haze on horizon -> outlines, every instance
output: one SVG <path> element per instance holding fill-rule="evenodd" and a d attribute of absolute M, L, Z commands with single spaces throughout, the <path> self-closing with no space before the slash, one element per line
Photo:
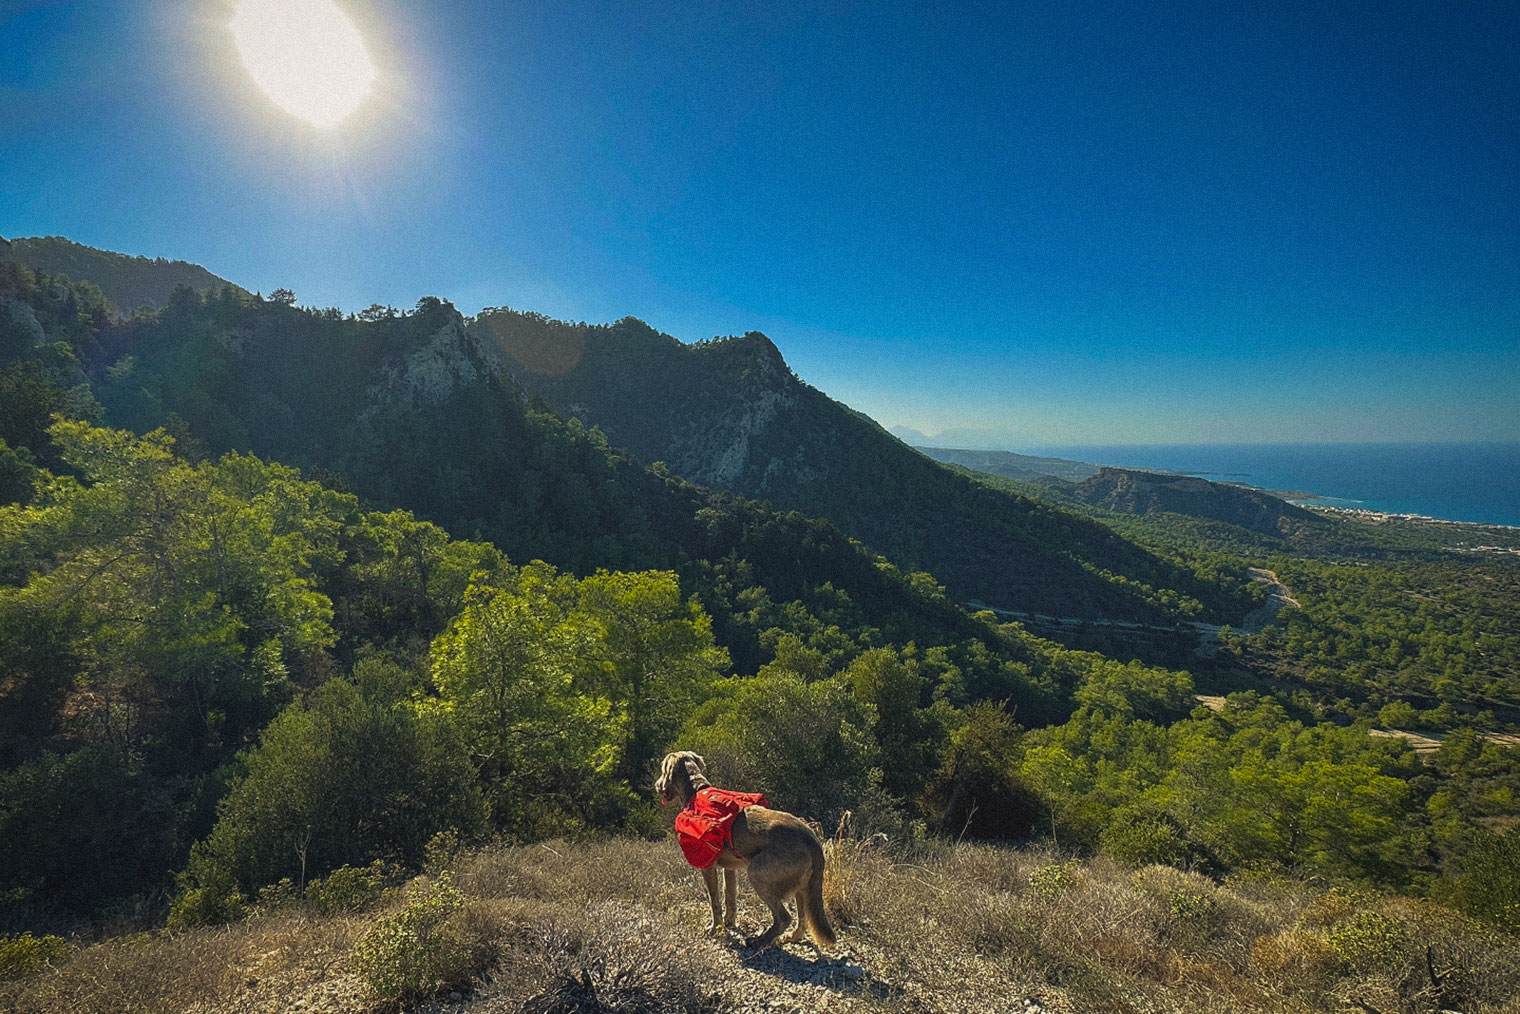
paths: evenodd
<path fill-rule="evenodd" d="M 803 379 L 892 427 L 985 434 L 979 445 L 1520 440 L 1520 6 L 1496 3 L 1437 7 L 1411 2 L 1241 12 L 1203 3 L 970 5 L 663 3 L 590 11 L 555 3 L 411 5 L 395 0 L 341 0 L 375 66 L 375 80 L 352 115 L 319 127 L 275 106 L 239 64 L 230 29 L 236 2 L 25 0 L 0 6 L 0 236 L 57 235 L 110 250 L 190 260 L 251 289 L 293 288 L 303 304 L 354 309 L 439 294 L 467 313 L 498 304 L 598 322 L 633 314 L 684 340 L 763 329 Z"/>

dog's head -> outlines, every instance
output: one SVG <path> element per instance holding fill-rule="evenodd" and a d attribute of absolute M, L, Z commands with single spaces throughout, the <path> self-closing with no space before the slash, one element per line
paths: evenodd
<path fill-rule="evenodd" d="M 667 754 L 662 761 L 661 773 L 654 785 L 654 790 L 663 806 L 678 797 L 685 799 L 691 795 L 693 777 L 702 774 L 705 768 L 705 762 L 702 757 L 690 751 L 681 751 Z"/>

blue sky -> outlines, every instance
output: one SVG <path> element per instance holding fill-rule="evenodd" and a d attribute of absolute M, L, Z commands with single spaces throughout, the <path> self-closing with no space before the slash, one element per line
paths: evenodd
<path fill-rule="evenodd" d="M 1508 2 L 987 4 L 787 3 L 344 2 L 374 55 L 382 84 L 348 123 L 320 132 L 276 109 L 243 72 L 227 30 L 234 4 L 211 0 L 0 1 L 0 236 L 58 234 L 112 250 L 193 260 L 254 290 L 290 286 L 304 304 L 354 309 L 439 294 L 467 312 L 502 304 L 595 322 L 633 314 L 686 341 L 758 329 L 770 335 L 802 378 L 882 421 L 983 445 L 1520 439 L 1520 6 Z"/>

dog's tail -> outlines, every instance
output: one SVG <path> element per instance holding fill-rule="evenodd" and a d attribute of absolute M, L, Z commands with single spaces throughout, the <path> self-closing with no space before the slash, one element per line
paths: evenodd
<path fill-rule="evenodd" d="M 815 844 L 811 850 L 812 866 L 806 890 L 799 895 L 801 917 L 815 942 L 822 948 L 831 948 L 836 945 L 837 939 L 826 913 L 823 894 L 825 871 L 825 858 L 822 848 Z"/>

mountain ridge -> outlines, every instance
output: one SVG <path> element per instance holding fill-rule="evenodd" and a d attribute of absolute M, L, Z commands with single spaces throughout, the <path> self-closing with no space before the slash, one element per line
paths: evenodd
<path fill-rule="evenodd" d="M 184 285 L 201 294 L 219 291 L 228 285 L 241 296 L 251 296 L 248 291 L 196 264 L 180 260 L 127 255 L 86 246 L 59 236 L 0 239 L 0 260 L 12 260 L 31 270 L 90 282 L 100 288 L 119 313 L 126 314 L 145 307 L 160 307 L 167 304 L 175 288 Z"/>
<path fill-rule="evenodd" d="M 1218 590 L 1086 518 L 981 483 L 943 467 L 903 443 L 867 417 L 798 379 L 768 336 L 755 332 L 686 345 L 631 317 L 601 327 L 563 322 L 503 308 L 482 313 L 471 327 L 504 352 L 506 365 L 520 387 L 555 410 L 596 426 L 643 460 L 659 460 L 692 482 L 726 488 L 785 509 L 829 518 L 844 531 L 911 569 L 928 570 L 963 600 L 975 599 L 1008 608 L 1156 622 L 1178 617 L 1142 589 L 1178 588 L 1204 612 L 1225 604 Z M 542 368 L 539 349 L 553 346 L 578 350 L 551 370 Z M 1116 584 L 1098 572 L 1120 575 L 1131 591 L 1115 594 Z"/>

